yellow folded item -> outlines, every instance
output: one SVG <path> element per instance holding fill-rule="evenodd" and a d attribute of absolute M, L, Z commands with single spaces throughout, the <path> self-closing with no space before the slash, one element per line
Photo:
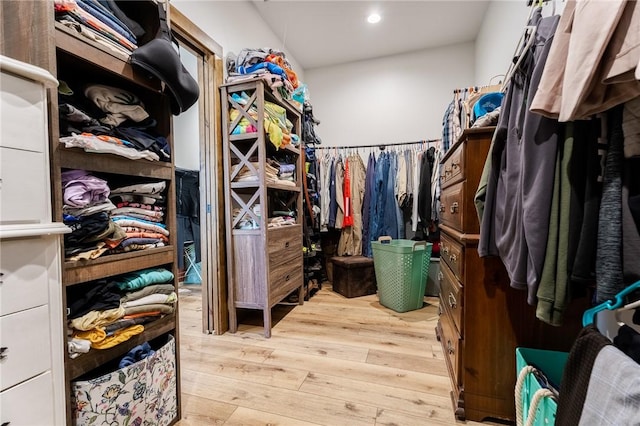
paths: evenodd
<path fill-rule="evenodd" d="M 93 343 L 91 344 L 92 348 L 97 349 L 108 349 L 128 340 L 130 338 L 135 335 L 140 334 L 144 331 L 144 325 L 134 325 L 129 327 L 115 331 L 113 335 L 107 337 L 100 342 Z"/>
<path fill-rule="evenodd" d="M 73 335 L 74 338 L 77 338 L 90 341 L 93 346 L 94 343 L 98 343 L 104 341 L 106 337 L 106 333 L 104 328 L 96 328 L 86 331 L 76 331 Z"/>
<path fill-rule="evenodd" d="M 70 321 L 70 326 L 77 330 L 86 331 L 105 326 L 110 324 L 123 317 L 125 313 L 124 307 L 120 306 L 121 307 L 103 311 L 91 311 L 83 316 Z"/>

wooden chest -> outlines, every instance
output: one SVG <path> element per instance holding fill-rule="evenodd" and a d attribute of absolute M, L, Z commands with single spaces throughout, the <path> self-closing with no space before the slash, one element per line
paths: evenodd
<path fill-rule="evenodd" d="M 457 419 L 479 421 L 490 418 L 515 421 L 514 389 L 516 380 L 515 347 L 522 346 L 568 351 L 580 327 L 579 318 L 581 306 L 576 306 L 576 312 L 565 314 L 565 327 L 551 327 L 536 319 L 534 307 L 527 305 L 525 292 L 511 288 L 506 271 L 499 258 L 482 258 L 478 257 L 479 225 L 473 201 L 493 134 L 494 127 L 467 129 L 441 161 L 441 242 L 439 320 L 436 331 L 442 346 L 452 385 L 451 397 Z"/>

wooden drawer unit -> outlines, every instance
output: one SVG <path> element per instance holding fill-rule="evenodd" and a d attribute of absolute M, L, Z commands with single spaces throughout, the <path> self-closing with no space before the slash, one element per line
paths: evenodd
<path fill-rule="evenodd" d="M 0 393 L 0 423 L 4 425 L 38 426 L 59 424 L 55 415 L 54 402 L 51 396 L 54 391 L 52 375 L 51 372 L 47 372 L 31 379 Z"/>
<path fill-rule="evenodd" d="M 442 188 L 441 198 L 445 206 L 440 227 L 441 233 L 440 294 L 440 318 L 436 329 L 444 351 L 453 387 L 451 395 L 456 417 L 461 420 L 481 421 L 490 418 L 515 421 L 513 394 L 516 380 L 515 347 L 522 346 L 568 351 L 580 328 L 580 321 L 584 307 L 578 305 L 572 319 L 567 327 L 551 327 L 536 319 L 535 308 L 527 305 L 526 296 L 522 291 L 511 288 L 507 274 L 500 258 L 480 258 L 477 253 L 479 227 L 473 200 L 489 148 L 494 128 L 467 129 L 443 159 L 441 165 L 450 164 L 457 158 L 461 158 L 461 180 L 451 179 Z M 455 201 L 459 205 L 454 214 L 450 210 Z"/>
<path fill-rule="evenodd" d="M 57 240 L 38 238 L 29 238 L 27 239 L 9 239 L 0 241 L 0 315 L 6 315 L 30 308 L 47 304 L 49 299 L 49 263 L 53 259 L 48 255 L 52 252 L 46 247 L 52 243 L 57 244 Z M 25 263 L 25 259 L 29 259 L 29 263 Z M 55 247 L 52 254 L 55 256 Z"/>
<path fill-rule="evenodd" d="M 47 140 L 47 122 L 46 107 L 47 103 L 46 94 L 41 84 L 7 73 L 0 73 L 0 105 L 2 105 L 2 112 L 0 116 L 0 146 L 43 153 L 48 146 L 42 142 Z M 25 163 L 23 167 L 29 165 Z"/>
<path fill-rule="evenodd" d="M 45 348 L 50 348 L 50 337 L 47 325 L 49 321 L 49 311 L 47 306 L 42 306 L 0 317 L 0 346 L 5 348 L 1 355 L 0 366 L 0 378 L 1 390 L 4 390 L 51 368 L 51 353 L 47 350 L 41 350 Z"/>
<path fill-rule="evenodd" d="M 459 371 L 460 369 L 459 362 L 462 358 L 460 353 L 461 343 L 461 339 L 450 316 L 446 310 L 441 309 L 437 332 L 437 335 L 442 345 L 448 370 L 449 370 L 451 380 L 455 389 L 460 385 L 459 378 Z"/>
<path fill-rule="evenodd" d="M 300 225 L 287 226 L 287 227 L 272 229 L 268 230 L 268 251 L 270 262 L 281 262 L 300 257 L 300 253 L 302 253 L 302 231 Z"/>
<path fill-rule="evenodd" d="M 301 286 L 303 279 L 303 263 L 302 258 L 299 257 L 292 262 L 287 262 L 281 263 L 276 267 L 271 269 L 269 275 L 270 288 L 269 297 L 269 304 L 272 306 L 281 300 L 295 289 Z"/>
<path fill-rule="evenodd" d="M 441 195 L 440 218 L 442 223 L 462 232 L 463 230 L 463 221 L 465 209 L 464 190 L 464 182 L 460 182 L 442 191 Z"/>
<path fill-rule="evenodd" d="M 0 198 L 0 224 L 23 224 L 51 222 L 49 191 L 48 159 L 44 153 L 10 148 L 0 147 Z"/>
<path fill-rule="evenodd" d="M 465 152 L 462 146 L 459 146 L 447 160 L 443 162 L 441 172 L 440 170 L 441 188 L 445 188 L 465 179 Z"/>
<path fill-rule="evenodd" d="M 441 259 L 447 264 L 458 280 L 463 281 L 464 279 L 464 245 L 455 240 L 444 233 L 441 233 L 441 243 L 440 247 Z"/>
<path fill-rule="evenodd" d="M 455 325 L 458 332 L 461 336 L 464 336 L 464 332 L 462 327 L 463 323 L 463 288 L 451 271 L 446 265 L 441 264 L 440 267 L 440 289 L 440 303 L 450 315 Z"/>

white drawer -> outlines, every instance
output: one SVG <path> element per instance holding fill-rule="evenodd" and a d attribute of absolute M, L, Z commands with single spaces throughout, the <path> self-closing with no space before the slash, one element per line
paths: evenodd
<path fill-rule="evenodd" d="M 32 379 L 0 393 L 0 424 L 8 423 L 12 426 L 36 426 L 55 425 L 53 395 L 52 377 L 49 371 Z"/>
<path fill-rule="evenodd" d="M 3 353 L 3 357 L 0 361 L 0 390 L 4 390 L 50 369 L 51 365 L 50 320 L 47 305 L 0 317 L 0 347 L 6 348 Z"/>
<path fill-rule="evenodd" d="M 0 86 L 2 90 L 0 94 L 0 146 L 40 152 L 44 152 L 48 147 L 48 136 L 46 113 L 46 93 L 42 84 L 3 73 L 0 76 Z"/>
<path fill-rule="evenodd" d="M 0 241 L 0 316 L 9 314 L 30 308 L 47 304 L 49 297 L 48 288 L 49 272 L 48 268 L 50 263 L 54 261 L 55 249 L 52 245 L 58 243 L 58 238 L 44 238 L 10 239 Z"/>
<path fill-rule="evenodd" d="M 51 222 L 50 210 L 48 165 L 47 158 L 44 153 L 40 153 L 9 148 L 0 147 L 0 224 L 39 223 L 47 223 Z"/>

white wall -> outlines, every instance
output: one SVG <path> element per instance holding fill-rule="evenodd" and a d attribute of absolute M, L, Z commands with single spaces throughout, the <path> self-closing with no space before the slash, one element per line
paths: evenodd
<path fill-rule="evenodd" d="M 230 52 L 237 54 L 244 48 L 262 48 L 267 47 L 282 50 L 283 46 L 282 41 L 264 22 L 251 2 L 241 1 L 194 0 L 171 0 L 171 3 L 219 44 L 223 47 L 224 57 Z M 303 70 L 296 60 L 285 48 L 284 51 L 287 58 L 298 75 L 303 80 Z"/>
<path fill-rule="evenodd" d="M 453 96 L 453 89 L 474 84 L 474 43 L 455 45 L 328 67 L 305 70 L 305 81 L 308 85 L 315 117 L 322 122 L 316 129 L 324 146 L 345 146 L 392 143 L 441 138 L 443 113 Z"/>
<path fill-rule="evenodd" d="M 199 130 L 199 108 L 197 102 L 191 108 L 179 115 L 173 117 L 174 145 L 174 158 L 176 167 L 192 170 L 200 171 L 199 149 L 200 151 Z M 198 72 L 198 58 L 194 54 L 180 46 L 181 62 L 193 77 L 197 80 Z"/>
<path fill-rule="evenodd" d="M 530 11 L 523 0 L 492 0 L 485 14 L 482 26 L 476 39 L 475 58 L 475 80 L 478 85 L 493 84 L 503 80 L 502 77 L 491 80 L 495 75 L 503 75 L 508 69 L 520 37 L 526 24 Z M 543 5 L 543 16 L 550 16 L 555 8 L 555 13 L 560 14 L 566 5 L 563 1 L 557 0 Z"/>

